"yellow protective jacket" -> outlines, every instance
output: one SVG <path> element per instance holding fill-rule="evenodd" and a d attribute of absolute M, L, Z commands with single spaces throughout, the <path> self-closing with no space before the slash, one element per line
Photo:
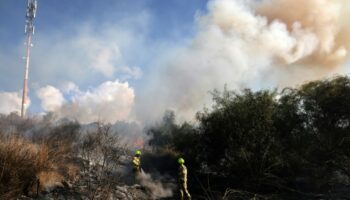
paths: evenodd
<path fill-rule="evenodd" d="M 140 157 L 134 156 L 132 161 L 133 165 L 133 169 L 136 171 L 140 171 L 141 170 L 141 166 Z"/>
<path fill-rule="evenodd" d="M 180 182 L 185 183 L 187 182 L 187 169 L 185 165 L 181 164 L 179 167 L 178 175 L 179 179 Z"/>

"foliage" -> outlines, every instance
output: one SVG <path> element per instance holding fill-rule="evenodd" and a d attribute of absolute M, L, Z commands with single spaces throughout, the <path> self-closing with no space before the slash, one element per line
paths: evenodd
<path fill-rule="evenodd" d="M 71 159 L 73 155 L 72 146 L 73 142 L 68 140 L 69 138 L 64 138 L 70 135 L 76 135 L 79 128 L 78 124 L 64 123 L 56 126 L 50 127 L 45 135 L 40 135 L 41 131 L 33 129 L 38 121 L 31 119 L 22 119 L 12 114 L 8 116 L 2 116 L 2 121 L 0 130 L 0 199 L 14 199 L 22 194 L 37 194 L 37 189 L 42 190 L 46 183 L 54 182 L 60 182 L 65 178 L 70 179 L 77 174 L 71 173 L 70 169 L 75 167 Z M 33 132 L 38 131 L 38 138 L 28 137 L 30 129 Z M 40 180 L 40 186 L 36 186 L 38 180 Z M 21 128 L 28 127 L 25 129 Z"/>
<path fill-rule="evenodd" d="M 247 89 L 237 93 L 226 89 L 222 92 L 216 91 L 212 92 L 214 104 L 211 109 L 205 109 L 197 114 L 197 125 L 192 125 L 186 122 L 181 125 L 175 124 L 175 114 L 167 114 L 163 123 L 151 128 L 149 132 L 153 137 L 150 144 L 159 148 L 169 147 L 187 156 L 185 157 L 193 162 L 195 167 L 189 166 L 193 173 L 210 175 L 214 180 L 222 180 L 215 183 L 217 189 L 222 191 L 226 188 L 237 188 L 254 192 L 271 192 L 277 189 L 294 193 L 330 191 L 335 188 L 349 184 L 350 172 L 350 78 L 345 76 L 307 83 L 296 89 L 286 88 L 280 92 L 272 91 L 254 91 Z"/>

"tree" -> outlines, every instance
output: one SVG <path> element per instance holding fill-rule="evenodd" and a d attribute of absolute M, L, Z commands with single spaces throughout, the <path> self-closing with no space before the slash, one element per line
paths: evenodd
<path fill-rule="evenodd" d="M 166 111 L 164 115 L 161 123 L 152 127 L 147 130 L 146 134 L 152 137 L 149 141 L 149 144 L 157 150 L 168 147 L 172 144 L 172 138 L 173 132 L 175 132 L 178 127 L 175 122 L 175 113 L 172 111 Z"/>
<path fill-rule="evenodd" d="M 202 156 L 205 163 L 212 172 L 219 173 L 227 177 L 238 177 L 243 183 L 246 182 L 253 186 L 259 186 L 261 182 L 273 176 L 274 169 L 281 165 L 280 151 L 276 148 L 279 146 L 276 136 L 276 129 L 273 122 L 274 111 L 277 105 L 274 92 L 265 91 L 253 92 L 249 90 L 245 90 L 240 94 L 225 90 L 222 94 L 216 91 L 214 93 L 215 104 L 211 112 L 197 114 L 200 122 L 202 147 L 206 154 Z"/>

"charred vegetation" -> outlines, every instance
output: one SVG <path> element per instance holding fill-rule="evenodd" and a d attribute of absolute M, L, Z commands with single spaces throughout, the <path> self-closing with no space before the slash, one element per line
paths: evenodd
<path fill-rule="evenodd" d="M 119 198 L 149 199 L 176 198 L 177 166 L 176 159 L 181 156 L 185 158 L 188 169 L 188 183 L 193 199 L 333 199 L 348 198 L 350 181 L 350 78 L 343 76 L 333 78 L 307 83 L 298 88 L 286 88 L 280 92 L 267 90 L 261 91 L 244 90 L 238 92 L 225 89 L 221 92 L 212 91 L 214 105 L 196 114 L 196 122 L 186 122 L 178 123 L 174 112 L 168 110 L 161 121 L 145 129 L 145 136 L 149 138 L 148 143 L 142 150 L 141 165 L 145 172 L 139 180 L 144 186 L 135 186 L 130 180 L 130 163 L 133 146 L 126 143 L 110 124 L 98 123 L 90 124 L 88 129 L 77 122 L 62 119 L 58 120 L 49 114 L 41 119 L 35 118 L 22 119 L 16 114 L 0 115 L 0 199 L 15 199 L 25 195 L 35 197 L 60 188 L 73 198 L 100 199 Z"/>

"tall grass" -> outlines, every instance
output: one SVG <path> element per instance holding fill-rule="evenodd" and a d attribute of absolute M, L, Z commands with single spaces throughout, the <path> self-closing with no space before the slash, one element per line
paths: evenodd
<path fill-rule="evenodd" d="M 65 158 L 67 155 L 66 147 L 63 145 L 59 147 L 55 148 L 50 147 L 46 144 L 36 144 L 21 136 L 15 135 L 0 135 L 0 199 L 9 199 L 14 198 L 21 194 L 26 193 L 32 194 L 37 192 L 36 189 L 43 189 L 43 187 L 51 187 L 54 183 L 63 181 L 63 176 L 61 172 L 66 168 Z M 40 181 L 39 188 L 36 187 L 38 180 Z"/>

